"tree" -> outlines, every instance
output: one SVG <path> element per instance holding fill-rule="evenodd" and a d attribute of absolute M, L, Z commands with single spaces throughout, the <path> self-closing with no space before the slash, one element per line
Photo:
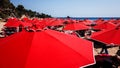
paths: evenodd
<path fill-rule="evenodd" d="M 24 15 L 28 15 L 30 17 L 40 17 L 41 18 L 50 17 L 52 16 L 42 13 L 41 14 L 35 11 L 30 10 L 26 9 L 25 9 L 23 5 L 19 5 L 16 7 L 13 5 L 14 4 L 9 1 L 11 0 L 0 0 L 0 15 L 2 18 L 6 18 L 10 16 L 22 17 L 20 16 Z"/>
<path fill-rule="evenodd" d="M 2 18 L 6 18 L 10 16 L 10 15 L 13 11 L 15 8 L 15 7 L 12 3 L 11 4 L 9 0 L 0 0 L 0 12 L 1 10 L 0 14 Z"/>
<path fill-rule="evenodd" d="M 11 9 L 15 9 L 15 7 L 11 2 L 9 5 L 10 10 Z"/>
<path fill-rule="evenodd" d="M 0 0 L 0 7 L 3 8 L 9 8 L 10 2 L 9 0 Z"/>
<path fill-rule="evenodd" d="M 21 16 L 26 13 L 25 10 L 24 6 L 22 5 L 18 5 L 16 8 L 16 12 L 18 17 L 22 17 Z"/>
<path fill-rule="evenodd" d="M 19 5 L 15 8 L 20 11 L 24 11 L 25 10 L 23 5 Z"/>

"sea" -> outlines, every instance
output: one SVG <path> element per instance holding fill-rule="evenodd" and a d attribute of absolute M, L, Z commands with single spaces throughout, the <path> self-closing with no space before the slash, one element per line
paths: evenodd
<path fill-rule="evenodd" d="M 120 17 L 70 17 L 71 19 L 78 20 L 82 20 L 87 19 L 92 20 L 96 20 L 100 18 L 105 19 L 103 20 L 115 19 L 120 19 Z M 67 19 L 67 17 L 56 17 L 58 18 Z"/>

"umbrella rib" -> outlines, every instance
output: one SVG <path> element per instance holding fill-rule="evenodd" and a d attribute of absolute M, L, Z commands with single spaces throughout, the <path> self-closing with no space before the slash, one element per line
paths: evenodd
<path fill-rule="evenodd" d="M 25 64 L 25 68 L 26 68 L 27 61 L 30 54 L 31 46 L 33 45 L 33 41 L 35 37 L 35 35 L 37 33 L 33 32 L 35 34 L 32 35 L 33 37 L 32 38 L 30 47 L 27 54 L 28 54 L 26 58 L 27 58 Z"/>
<path fill-rule="evenodd" d="M 79 57 L 84 57 L 88 60 L 90 61 L 90 60 L 86 58 L 86 57 L 82 55 L 77 51 L 75 49 L 68 46 L 64 43 L 61 42 L 63 41 L 58 39 L 60 38 L 55 38 L 53 34 L 52 36 L 50 33 L 44 32 L 51 37 L 52 37 L 57 40 L 61 43 L 65 45 L 67 46 L 65 47 L 67 47 L 75 52 L 81 56 Z"/>

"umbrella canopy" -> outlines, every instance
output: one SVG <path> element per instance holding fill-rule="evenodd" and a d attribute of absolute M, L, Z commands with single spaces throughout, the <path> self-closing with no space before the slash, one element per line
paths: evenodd
<path fill-rule="evenodd" d="M 85 23 L 84 24 L 89 26 L 93 24 L 92 21 L 88 20 L 83 22 Z"/>
<path fill-rule="evenodd" d="M 74 24 L 69 24 L 64 27 L 64 30 L 85 30 L 91 28 L 80 23 L 72 23 Z"/>
<path fill-rule="evenodd" d="M 21 24 L 20 25 L 24 26 L 22 27 L 26 27 L 30 26 L 31 28 L 32 24 L 33 23 L 24 22 L 20 21 L 16 22 Z"/>
<path fill-rule="evenodd" d="M 63 25 L 64 20 L 60 19 L 56 19 L 52 21 L 48 24 L 48 26 L 52 26 Z"/>
<path fill-rule="evenodd" d="M 101 23 L 93 27 L 93 28 L 97 30 L 110 29 L 115 27 L 116 25 L 110 22 L 104 22 L 102 23 Z"/>
<path fill-rule="evenodd" d="M 91 37 L 92 39 L 103 42 L 104 43 L 109 44 L 113 43 L 116 44 L 120 44 L 120 40 L 119 42 L 120 38 L 120 29 L 113 28 L 113 29 L 106 30 L 98 32 L 93 33 Z"/>
<path fill-rule="evenodd" d="M 17 21 L 20 21 L 16 18 L 9 18 L 7 22 L 4 26 L 11 27 L 17 27 L 21 24 Z"/>
<path fill-rule="evenodd" d="M 17 33 L 6 38 L 0 40 L 1 41 L 3 41 L 0 44 L 0 68 L 78 68 L 82 66 L 95 63 L 95 62 L 93 54 L 93 47 L 91 42 L 86 40 L 81 39 L 74 36 L 69 35 L 55 31 L 51 30 L 44 30 L 46 31 L 38 32 L 25 32 Z"/>

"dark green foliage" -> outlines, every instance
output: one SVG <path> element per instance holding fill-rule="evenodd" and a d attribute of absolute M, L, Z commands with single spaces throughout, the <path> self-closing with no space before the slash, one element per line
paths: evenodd
<path fill-rule="evenodd" d="M 9 8 L 10 4 L 11 4 L 9 0 L 0 0 L 0 8 L 5 8 L 3 9 Z"/>
<path fill-rule="evenodd" d="M 38 13 L 38 12 L 26 9 L 25 9 L 23 5 L 19 5 L 16 7 L 9 1 L 11 0 L 0 0 L 0 17 L 3 18 L 8 18 L 10 16 L 15 16 L 19 18 L 23 15 L 26 15 L 30 17 L 36 17 L 43 18 L 50 17 L 52 16 L 42 13 Z"/>

